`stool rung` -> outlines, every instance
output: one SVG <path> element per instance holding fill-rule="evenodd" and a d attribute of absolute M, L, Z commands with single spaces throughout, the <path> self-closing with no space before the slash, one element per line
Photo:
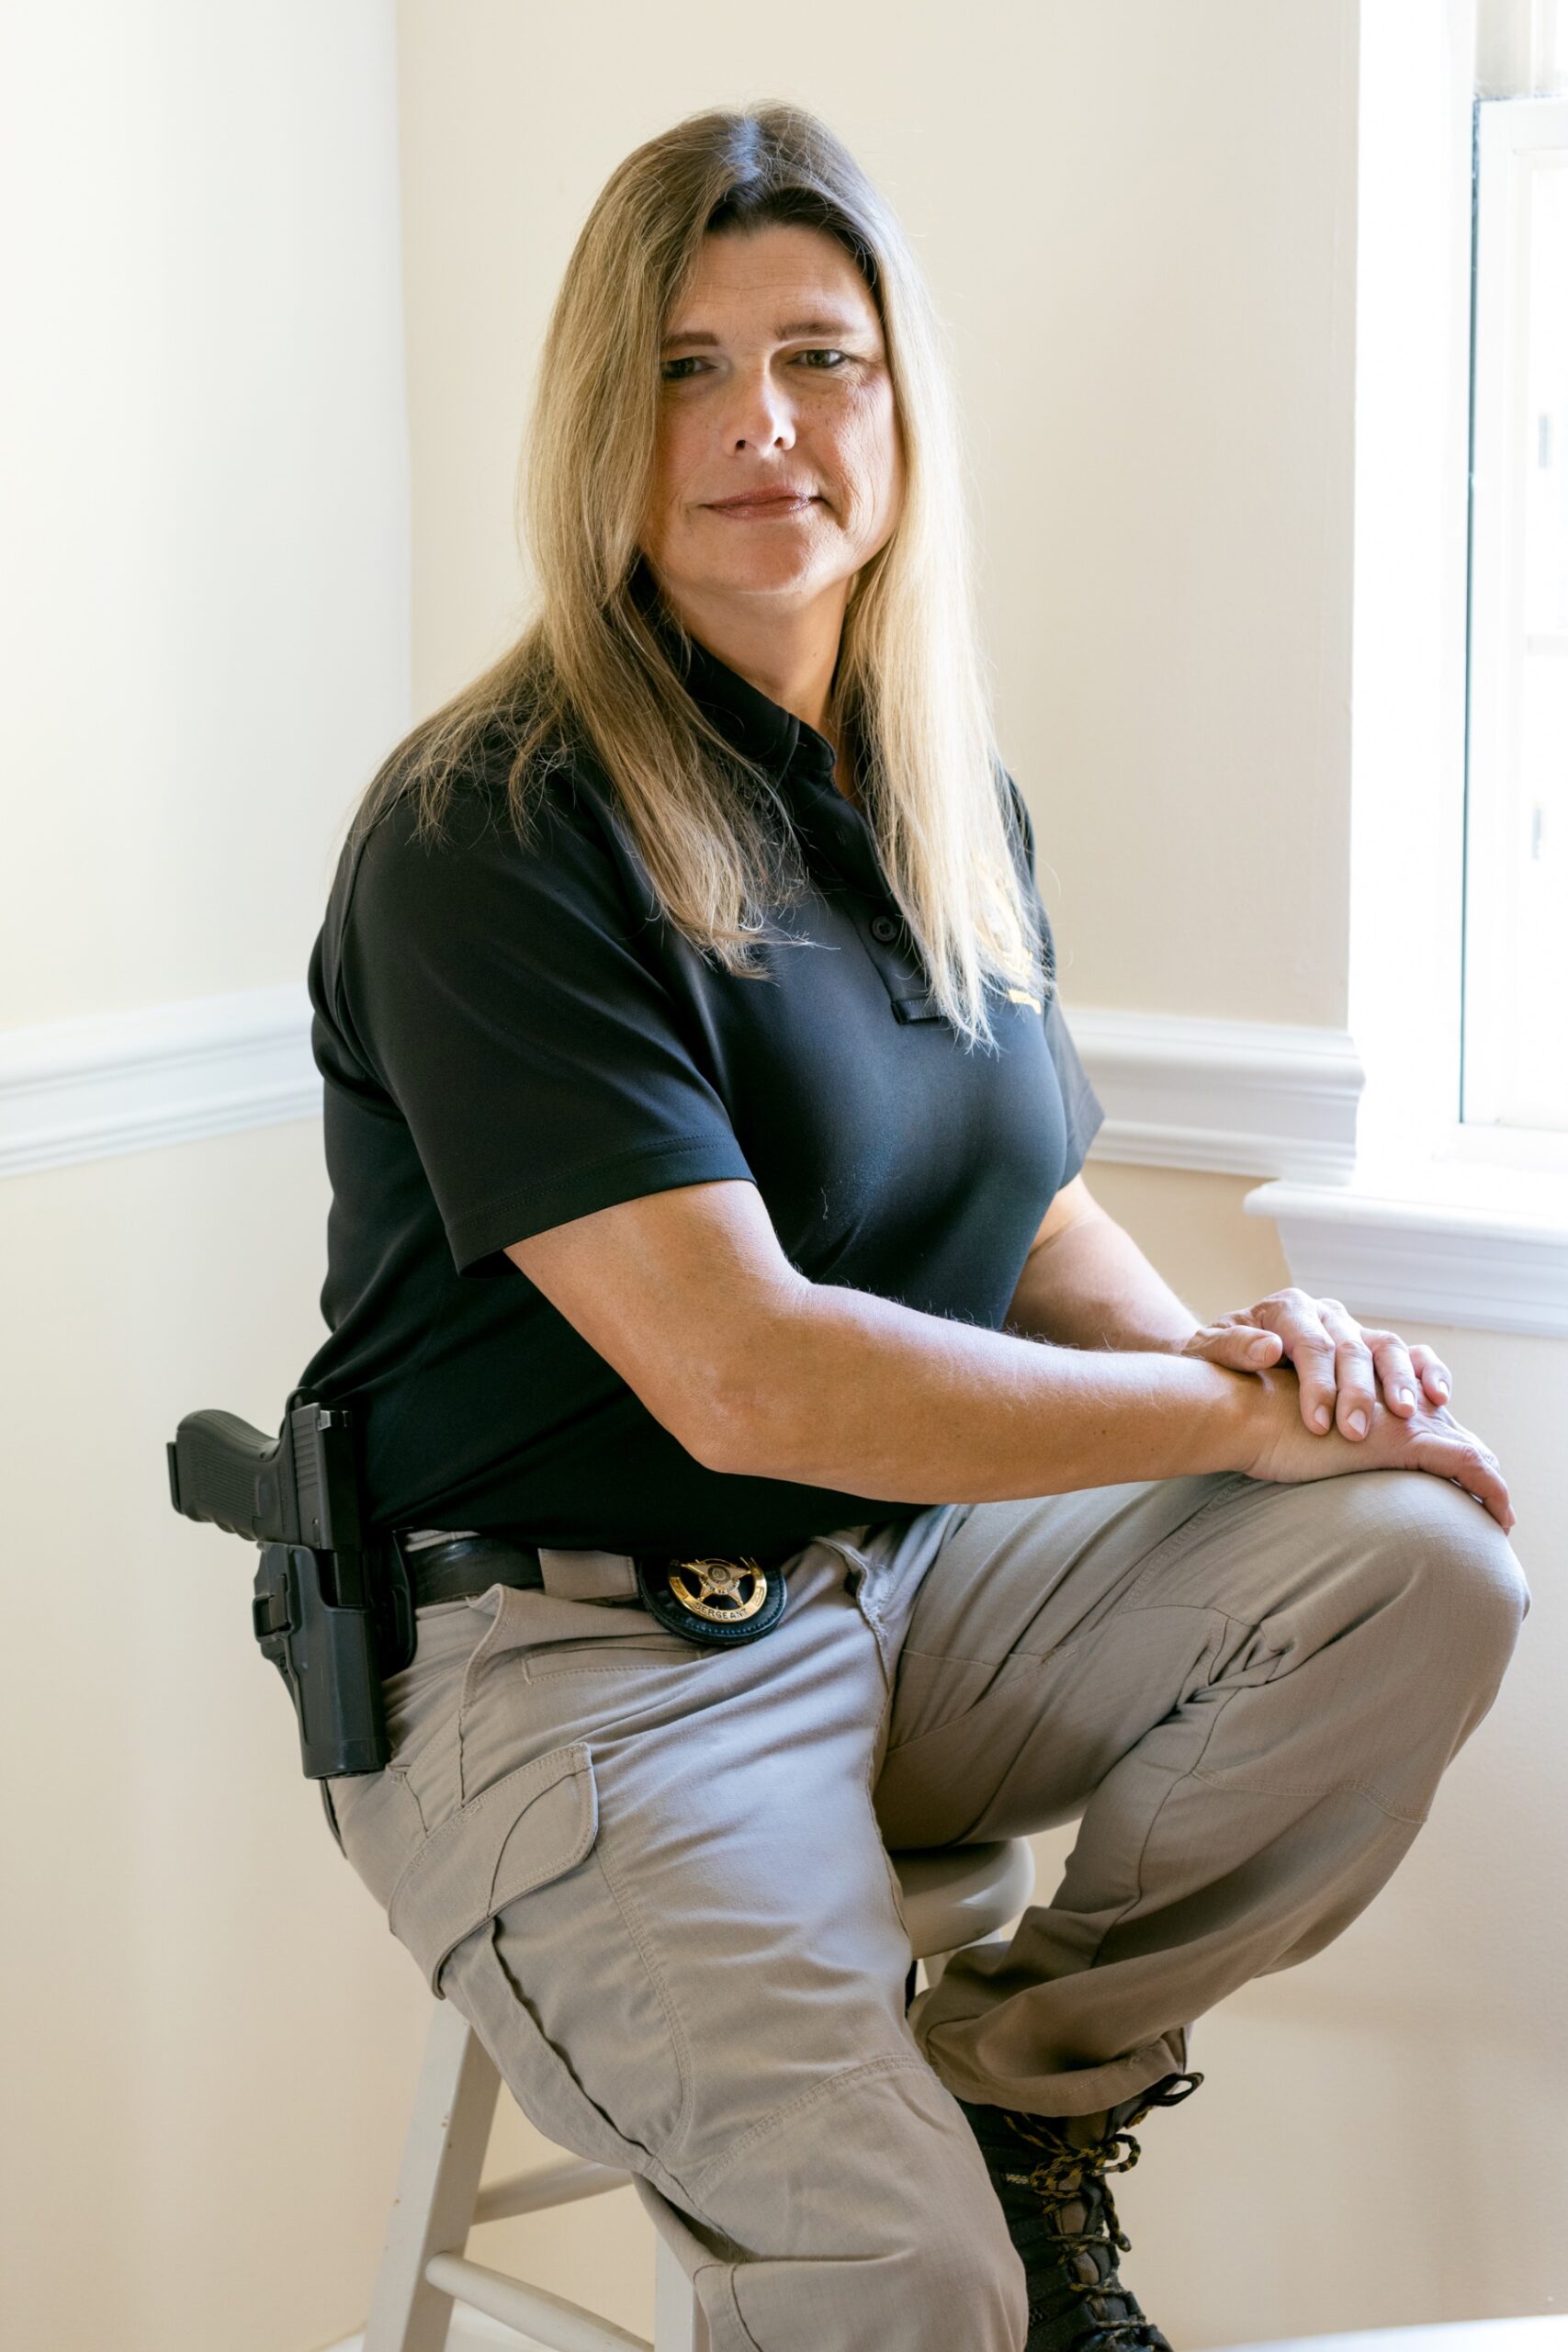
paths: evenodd
<path fill-rule="evenodd" d="M 581 2159 L 512 2175 L 481 2189 L 474 2206 L 473 2222 L 477 2224 L 558 2206 L 610 2191 L 631 2182 L 630 2172 Z"/>
<path fill-rule="evenodd" d="M 426 2263 L 424 2276 L 430 2284 L 558 2352 L 655 2352 L 651 2344 L 551 2293 L 451 2254 L 438 2254 Z"/>

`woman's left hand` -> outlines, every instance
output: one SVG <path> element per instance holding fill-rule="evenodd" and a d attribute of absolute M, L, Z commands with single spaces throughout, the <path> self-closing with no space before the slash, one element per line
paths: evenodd
<path fill-rule="evenodd" d="M 1303 1419 L 1308 1429 L 1321 1434 L 1336 1424 L 1340 1434 L 1354 1441 L 1365 1435 L 1379 1397 L 1390 1411 L 1407 1419 L 1416 1411 L 1418 1389 L 1431 1404 L 1447 1404 L 1452 1385 L 1450 1372 L 1433 1350 L 1419 1342 L 1409 1346 L 1392 1331 L 1359 1326 L 1337 1299 L 1316 1299 L 1292 1286 L 1199 1329 L 1179 1351 L 1240 1371 L 1262 1371 L 1289 1360 L 1297 1374 Z"/>

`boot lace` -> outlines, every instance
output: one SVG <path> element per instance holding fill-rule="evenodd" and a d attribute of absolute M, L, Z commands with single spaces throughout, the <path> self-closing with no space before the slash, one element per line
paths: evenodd
<path fill-rule="evenodd" d="M 1110 2308 L 1110 2297 L 1124 2303 L 1133 2300 L 1118 2275 L 1118 2256 L 1130 2250 L 1130 2241 L 1121 2227 L 1107 2175 L 1129 2172 L 1140 2159 L 1141 2145 L 1125 2122 L 1087 2146 L 1074 2146 L 1019 2111 L 1010 2111 L 1009 2121 L 1019 2139 L 1041 2150 L 1043 2157 L 1025 2173 L 1008 2172 L 1007 2182 L 1038 2195 L 1063 2262 L 1064 2284 L 1081 2303 L 1094 2332 L 1079 2341 L 1079 2352 L 1147 2352 L 1148 2347 L 1166 2346 L 1167 2338 L 1135 2310 L 1120 2315 Z M 1140 2120 L 1152 2106 L 1178 2105 L 1199 2086 L 1202 2075 L 1173 2075 L 1153 2091 L 1127 2120 Z M 1084 2207 L 1085 2227 L 1075 2231 L 1063 2226 L 1062 2209 L 1077 2202 Z M 1032 2306 L 1031 2321 L 1046 2313 Z M 1071 2275 L 1088 2267 L 1094 2277 Z"/>

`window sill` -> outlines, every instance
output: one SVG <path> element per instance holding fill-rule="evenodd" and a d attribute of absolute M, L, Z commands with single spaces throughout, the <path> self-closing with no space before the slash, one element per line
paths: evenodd
<path fill-rule="evenodd" d="M 1554 1338 L 1568 1337 L 1568 1159 L 1561 1139 L 1455 1131 L 1438 1156 L 1362 1168 L 1343 1186 L 1277 1180 L 1247 1194 L 1246 1211 L 1275 1221 L 1293 1281 L 1315 1295 L 1339 1296 L 1357 1317 L 1393 1323 L 1418 1321 Z"/>
<path fill-rule="evenodd" d="M 1090 1176 L 1098 1160 L 1271 1177 L 1245 1196 L 1248 1213 L 1275 1219 L 1293 1281 L 1321 1295 L 1341 1296 L 1353 1314 L 1388 1322 L 1429 1322 L 1568 1338 L 1568 1135 L 1456 1125 L 1379 1154 L 1368 1143 L 1380 1125 L 1367 1116 L 1360 1057 L 1348 1034 L 1067 1005 L 1067 1019 L 1107 1118 L 1090 1151 Z"/>

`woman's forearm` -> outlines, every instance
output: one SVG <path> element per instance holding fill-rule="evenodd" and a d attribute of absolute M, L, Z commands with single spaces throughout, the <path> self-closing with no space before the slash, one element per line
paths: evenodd
<path fill-rule="evenodd" d="M 1099 1238 L 1080 1233 L 1071 1250 L 1032 1253 L 1062 1270 L 1056 1310 L 1036 1305 L 1034 1269 L 1015 1303 L 1088 1343 L 1066 1345 L 917 1309 L 873 1292 L 811 1281 L 786 1260 L 756 1186 L 730 1181 L 668 1189 L 564 1223 L 517 1244 L 507 1254 L 700 1464 L 730 1476 L 776 1478 L 896 1503 L 1003 1499 L 1251 1466 L 1268 1432 L 1258 1426 L 1264 1385 L 1255 1375 L 1170 1351 L 1194 1325 L 1168 1293 L 1150 1299 L 1151 1271 L 1100 1212 Z M 1041 1228 L 1050 1239 L 1085 1223 L 1077 1194 Z M 1118 1273 L 1104 1303 L 1111 1250 Z"/>
<path fill-rule="evenodd" d="M 1096 1205 L 1032 1249 L 1010 1304 L 1005 1326 L 1009 1331 L 1080 1349 L 1176 1352 L 1201 1324 L 1171 1290 L 1122 1227 Z"/>
<path fill-rule="evenodd" d="M 730 1385 L 733 1410 L 724 1442 L 708 1465 L 747 1476 L 778 1477 L 889 1501 L 924 1502 L 1003 1499 L 1248 1466 L 1255 1446 L 1257 1383 L 1245 1374 L 1155 1350 L 1114 1351 L 1059 1346 L 927 1315 L 871 1294 L 802 1282 L 750 1348 Z"/>

